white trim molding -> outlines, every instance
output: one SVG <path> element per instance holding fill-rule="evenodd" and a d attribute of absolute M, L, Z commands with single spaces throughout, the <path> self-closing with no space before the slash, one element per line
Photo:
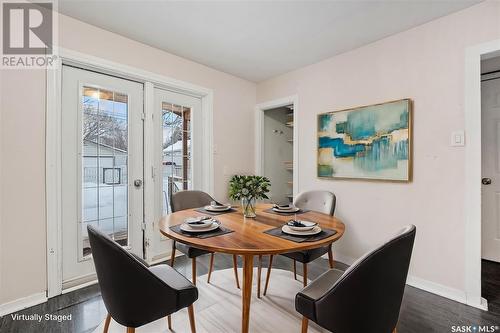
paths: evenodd
<path fill-rule="evenodd" d="M 299 118 L 298 114 L 299 110 L 298 95 L 293 95 L 258 104 L 255 107 L 255 173 L 258 175 L 262 175 L 264 168 L 264 152 L 263 147 L 264 143 L 263 139 L 264 117 L 264 111 L 285 106 L 292 104 L 293 106 L 294 117 L 293 132 L 293 197 L 295 198 L 299 191 L 299 141 L 298 137 L 299 129 Z"/>
<path fill-rule="evenodd" d="M 436 295 L 450 299 L 464 304 L 468 304 L 467 301 L 466 292 L 465 291 L 439 284 L 432 281 L 420 278 L 412 275 L 408 275 L 406 283 L 408 285 Z M 356 259 L 342 254 L 335 251 L 334 256 L 334 260 L 348 265 L 352 265 L 356 260 Z M 481 302 L 477 307 L 483 310 L 487 310 L 487 306 L 486 302 L 483 298 Z"/>
<path fill-rule="evenodd" d="M 481 296 L 481 226 L 482 222 L 481 209 L 481 175 L 482 171 L 481 158 L 481 85 L 480 81 L 481 75 L 480 65 L 482 60 L 498 55 L 500 51 L 500 39 L 490 42 L 466 48 L 465 59 L 465 126 L 466 134 L 465 157 L 465 229 L 465 273 L 465 294 L 466 304 L 479 308 L 484 310 L 486 301 Z"/>
<path fill-rule="evenodd" d="M 203 170 L 203 177 L 202 190 L 213 195 L 214 189 L 213 134 L 213 90 L 186 82 L 93 56 L 71 50 L 60 48 L 57 69 L 47 70 L 46 105 L 46 206 L 47 240 L 47 294 L 49 298 L 62 293 L 62 275 L 61 188 L 61 100 L 62 64 L 69 65 L 119 77 L 145 84 L 144 114 L 151 115 L 151 109 L 154 105 L 154 100 L 147 100 L 155 97 L 151 90 L 156 87 L 183 94 L 200 98 L 202 102 L 204 137 L 202 149 L 204 153 L 203 158 L 207 165 Z M 146 176 L 154 171 L 154 158 L 145 154 L 151 154 L 151 150 L 146 148 L 144 156 L 144 180 L 152 180 Z M 150 231 L 153 225 L 151 206 L 145 203 L 146 238 L 151 236 Z M 145 185 L 145 199 L 151 200 L 151 186 Z M 144 142 L 147 148 L 151 138 L 146 137 Z M 145 126 L 148 130 L 152 125 L 148 119 Z"/>
<path fill-rule="evenodd" d="M 61 146 L 61 96 L 62 64 L 59 58 L 56 69 L 48 69 L 46 80 L 46 132 L 46 176 L 45 180 L 46 190 L 47 255 L 47 296 L 52 297 L 61 294 L 62 288 L 62 260 L 61 247 L 62 241 L 61 218 Z"/>
<path fill-rule="evenodd" d="M 37 305 L 43 303 L 47 301 L 47 297 L 45 292 L 41 292 L 39 293 L 33 294 L 29 296 L 17 299 L 13 301 L 6 303 L 0 305 L 0 317 L 22 310 L 29 307 Z"/>

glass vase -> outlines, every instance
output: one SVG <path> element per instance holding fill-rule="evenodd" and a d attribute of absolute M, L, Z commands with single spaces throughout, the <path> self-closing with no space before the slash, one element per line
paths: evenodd
<path fill-rule="evenodd" d="M 241 201 L 242 211 L 244 216 L 250 218 L 255 218 L 256 216 L 255 205 L 256 207 L 256 199 L 254 198 L 249 199 L 247 198 L 242 198 Z"/>

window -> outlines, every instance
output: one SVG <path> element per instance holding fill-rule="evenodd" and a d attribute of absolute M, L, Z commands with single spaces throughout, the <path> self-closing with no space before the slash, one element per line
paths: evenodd
<path fill-rule="evenodd" d="M 103 230 L 113 239 L 124 246 L 128 244 L 128 198 L 127 175 L 128 153 L 128 95 L 92 87 L 83 87 L 83 94 L 82 143 L 83 147 L 82 162 L 82 226 L 83 257 L 91 253 L 87 233 L 87 224 L 92 224 Z"/>
<path fill-rule="evenodd" d="M 164 205 L 163 210 L 166 214 L 170 209 L 169 204 L 171 195 L 178 191 L 191 189 L 191 108 L 189 107 L 163 102 L 162 105 L 162 147 L 163 183 Z"/>
<path fill-rule="evenodd" d="M 119 168 L 103 168 L 103 175 L 104 183 L 108 185 L 120 184 L 121 180 L 121 169 Z"/>

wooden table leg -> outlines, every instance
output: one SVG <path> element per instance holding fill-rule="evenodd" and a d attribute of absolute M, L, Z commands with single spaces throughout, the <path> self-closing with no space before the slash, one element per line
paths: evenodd
<path fill-rule="evenodd" d="M 238 269 L 237 259 L 237 255 L 233 255 L 233 267 L 236 283 L 237 288 L 240 289 L 239 279 L 238 276 L 238 272 L 237 267 Z"/>
<path fill-rule="evenodd" d="M 249 333 L 249 324 L 250 308 L 252 289 L 253 262 L 253 255 L 244 255 L 243 272 L 242 310 L 242 333 Z"/>
<path fill-rule="evenodd" d="M 329 265 L 332 270 L 334 267 L 334 261 L 333 257 L 332 244 L 330 244 L 329 247 L 328 253 Z"/>
<path fill-rule="evenodd" d="M 108 333 L 108 331 L 111 319 L 111 315 L 108 313 L 107 317 L 106 317 L 103 333 Z"/>
<path fill-rule="evenodd" d="M 308 331 L 308 318 L 304 317 L 303 316 L 302 321 L 301 333 L 307 333 Z"/>
<path fill-rule="evenodd" d="M 259 255 L 258 258 L 258 274 L 257 279 L 258 277 L 257 286 L 257 294 L 258 298 L 260 298 L 261 284 L 261 280 L 262 262 L 262 255 Z"/>

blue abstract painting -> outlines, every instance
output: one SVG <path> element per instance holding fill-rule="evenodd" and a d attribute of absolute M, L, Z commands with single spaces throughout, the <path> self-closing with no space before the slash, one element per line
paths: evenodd
<path fill-rule="evenodd" d="M 318 116 L 318 158 L 317 169 L 318 177 L 337 178 L 353 178 L 404 181 L 410 181 L 411 147 L 411 101 L 406 99 L 391 102 L 361 107 L 353 109 L 325 113 Z"/>

